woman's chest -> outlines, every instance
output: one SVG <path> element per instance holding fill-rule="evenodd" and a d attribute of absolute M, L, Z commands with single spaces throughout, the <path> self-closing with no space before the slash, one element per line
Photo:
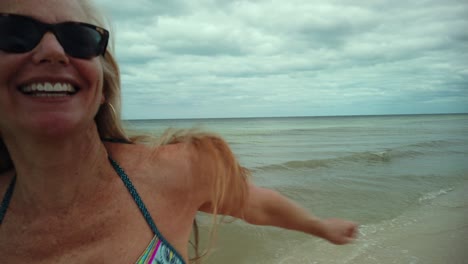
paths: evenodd
<path fill-rule="evenodd" d="M 5 221 L 0 229 L 0 255 L 1 263 L 134 263 L 140 256 L 154 237 L 154 233 L 144 215 L 129 195 L 116 195 L 114 200 L 109 202 L 106 207 L 101 207 L 88 210 L 86 214 L 82 214 L 71 217 L 40 219 L 30 222 L 26 222 L 12 214 Z M 175 204 L 171 203 L 169 198 L 169 202 L 163 200 L 158 203 L 148 202 L 148 207 L 157 229 L 164 237 L 167 242 L 185 257 L 187 244 L 190 234 L 193 216 L 188 215 L 186 210 L 175 210 Z"/>

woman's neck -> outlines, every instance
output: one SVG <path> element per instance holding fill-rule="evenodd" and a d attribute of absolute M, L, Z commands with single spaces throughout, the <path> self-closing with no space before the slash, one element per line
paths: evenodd
<path fill-rule="evenodd" d="M 83 200 L 90 197 L 99 192 L 109 175 L 110 168 L 107 158 L 107 152 L 99 137 L 95 125 L 84 133 L 77 133 L 67 136 L 66 140 L 53 140 L 45 142 L 36 138 L 13 138 L 3 137 L 8 148 L 16 170 L 16 184 L 13 196 L 16 200 L 15 209 L 23 211 L 27 209 L 31 214 L 54 214 L 60 212 L 65 212 L 77 205 Z"/>

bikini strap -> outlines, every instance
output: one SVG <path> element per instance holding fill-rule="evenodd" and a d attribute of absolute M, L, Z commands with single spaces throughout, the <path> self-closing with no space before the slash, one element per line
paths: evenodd
<path fill-rule="evenodd" d="M 5 194 L 1 204 L 0 207 L 0 224 L 1 224 L 3 220 L 10 202 L 12 196 L 16 181 L 16 175 L 15 175 L 10 183 L 8 188 Z"/>
<path fill-rule="evenodd" d="M 113 138 L 101 138 L 102 141 L 114 143 L 130 144 L 134 144 L 129 140 L 127 139 Z"/>
<path fill-rule="evenodd" d="M 145 219 L 148 224 L 156 237 L 172 252 L 173 252 L 175 256 L 181 260 L 182 264 L 186 264 L 183 258 L 180 254 L 165 238 L 160 232 L 157 228 L 155 223 L 153 219 L 147 209 L 143 201 L 129 178 L 119 164 L 109 156 L 108 157 L 109 161 L 127 188 L 135 202 L 139 208 Z"/>
<path fill-rule="evenodd" d="M 162 237 L 153 220 L 145 205 L 130 179 L 129 178 L 119 164 L 109 156 L 108 158 L 112 165 L 115 170 L 125 185 L 134 200 L 139 208 L 144 217 L 154 234 L 161 238 Z"/>

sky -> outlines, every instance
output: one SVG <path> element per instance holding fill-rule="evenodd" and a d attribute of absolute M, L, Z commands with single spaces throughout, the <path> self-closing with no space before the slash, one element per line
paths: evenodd
<path fill-rule="evenodd" d="M 111 33 L 115 40 L 115 49 L 121 72 L 123 104 L 123 118 L 128 119 L 206 118 L 241 117 L 365 115 L 398 114 L 452 113 L 468 113 L 468 0 L 414 0 L 410 1 L 388 0 L 252 0 L 248 1 L 210 0 L 134 0 L 130 1 L 94 0 L 110 20 Z"/>

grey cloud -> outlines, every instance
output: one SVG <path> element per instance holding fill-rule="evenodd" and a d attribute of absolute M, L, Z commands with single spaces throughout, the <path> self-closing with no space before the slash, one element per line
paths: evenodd
<path fill-rule="evenodd" d="M 382 1 L 321 1 L 317 0 L 265 1 L 158 1 L 140 0 L 117 5 L 105 0 L 98 1 L 109 6 L 114 18 L 117 40 L 117 55 L 123 73 L 124 101 L 133 115 L 140 115 L 145 104 L 160 115 L 167 108 L 166 114 L 171 117 L 184 114 L 177 107 L 184 104 L 188 115 L 210 115 L 223 113 L 227 115 L 264 115 L 278 109 L 276 115 L 295 113 L 299 115 L 316 114 L 362 113 L 375 114 L 411 111 L 446 111 L 451 110 L 468 111 L 462 104 L 467 102 L 468 84 L 468 35 L 464 29 L 468 27 L 468 3 L 453 0 L 408 2 Z M 287 105 L 295 104 L 294 110 Z"/>
<path fill-rule="evenodd" d="M 177 0 L 143 0 L 121 1 L 117 2 L 113 0 L 96 0 L 97 4 L 108 13 L 116 20 L 122 21 L 135 20 L 141 19 L 148 16 L 169 15 L 175 16 L 184 14 L 189 12 L 189 7 L 187 1 Z"/>

